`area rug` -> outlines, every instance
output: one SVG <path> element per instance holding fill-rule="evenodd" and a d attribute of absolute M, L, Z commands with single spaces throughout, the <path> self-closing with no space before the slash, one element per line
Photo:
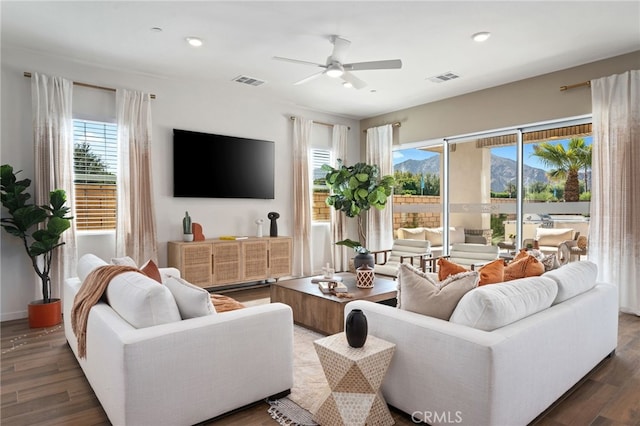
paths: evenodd
<path fill-rule="evenodd" d="M 312 420 L 313 414 L 330 391 L 317 355 L 312 342 L 325 336 L 296 325 L 294 325 L 294 382 L 289 396 L 275 401 L 270 402 L 269 414 L 281 425 L 290 425 L 311 426 L 317 424 Z"/>

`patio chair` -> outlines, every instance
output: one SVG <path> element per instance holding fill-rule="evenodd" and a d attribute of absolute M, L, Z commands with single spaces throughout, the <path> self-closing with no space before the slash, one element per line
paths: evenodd
<path fill-rule="evenodd" d="M 374 259 L 374 273 L 397 278 L 399 271 L 399 267 L 401 263 L 408 263 L 417 267 L 424 271 L 427 259 L 431 258 L 430 243 L 428 240 L 412 240 L 396 239 L 391 249 L 372 252 Z"/>
<path fill-rule="evenodd" d="M 454 263 L 468 268 L 472 270 L 476 268 L 499 258 L 499 253 L 500 249 L 498 246 L 490 245 L 463 243 L 456 243 L 451 246 L 450 255 L 440 256 L 439 258 L 445 258 Z M 438 258 L 437 258 L 430 259 L 431 264 L 430 268 L 431 272 L 435 272 Z"/>

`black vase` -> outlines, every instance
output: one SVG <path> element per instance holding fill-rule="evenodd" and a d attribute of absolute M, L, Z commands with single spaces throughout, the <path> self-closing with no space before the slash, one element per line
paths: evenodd
<path fill-rule="evenodd" d="M 358 254 L 354 256 L 354 266 L 356 270 L 361 266 L 364 264 L 368 264 L 373 270 L 375 264 L 373 255 L 369 253 L 358 253 Z"/>
<path fill-rule="evenodd" d="M 365 344 L 368 332 L 368 328 L 367 319 L 361 309 L 353 309 L 348 315 L 345 324 L 345 332 L 348 344 L 352 347 L 359 348 Z"/>

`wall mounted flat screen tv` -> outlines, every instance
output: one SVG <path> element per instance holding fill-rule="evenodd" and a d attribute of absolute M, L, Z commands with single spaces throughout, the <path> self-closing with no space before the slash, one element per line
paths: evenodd
<path fill-rule="evenodd" d="M 244 138 L 173 129 L 173 197 L 231 198 L 274 199 L 274 183 L 275 143 L 271 141 Z"/>

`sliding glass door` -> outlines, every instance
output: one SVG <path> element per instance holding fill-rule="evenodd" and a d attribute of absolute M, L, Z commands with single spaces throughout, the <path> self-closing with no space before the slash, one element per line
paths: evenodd
<path fill-rule="evenodd" d="M 398 228 L 434 227 L 448 227 L 447 243 L 467 242 L 499 245 L 505 255 L 513 254 L 517 249 L 534 245 L 541 228 L 570 229 L 572 240 L 579 234 L 587 237 L 589 225 L 591 126 L 588 118 L 448 138 L 439 143 L 395 150 L 394 165 L 397 184 L 394 197 L 394 230 L 396 237 Z"/>

